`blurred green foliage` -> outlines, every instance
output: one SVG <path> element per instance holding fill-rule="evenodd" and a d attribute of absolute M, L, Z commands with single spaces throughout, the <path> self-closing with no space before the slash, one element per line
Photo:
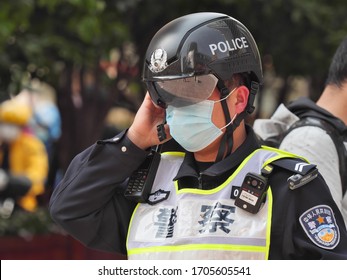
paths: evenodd
<path fill-rule="evenodd" d="M 151 38 L 160 27 L 176 17 L 195 12 L 208 11 L 226 13 L 236 18 L 246 25 L 257 41 L 260 52 L 267 67 L 270 63 L 277 76 L 285 81 L 292 76 L 302 76 L 310 82 L 310 95 L 316 98 L 323 86 L 331 57 L 342 38 L 347 35 L 347 2 L 343 0 L 203 0 L 196 1 L 176 0 L 159 1 L 155 0 L 12 0 L 0 2 L 0 101 L 18 93 L 25 82 L 36 77 L 49 83 L 57 90 L 58 105 L 62 115 L 63 128 L 60 161 L 65 168 L 75 154 L 99 138 L 102 130 L 102 122 L 108 110 L 113 106 L 124 106 L 135 112 L 142 101 L 145 90 L 141 82 L 141 71 L 144 54 Z M 282 99 L 288 90 L 284 85 L 281 93 Z"/>
<path fill-rule="evenodd" d="M 347 3 L 343 0 L 245 0 L 241 1 L 231 0 L 204 0 L 196 1 L 168 0 L 164 2 L 155 0 L 46 0 L 14 0 L 10 1 L 2 1 L 0 11 L 0 94 L 3 99 L 10 93 L 15 94 L 19 91 L 23 79 L 36 76 L 56 85 L 59 77 L 69 63 L 91 67 L 102 57 L 108 57 L 112 48 L 119 47 L 127 40 L 135 43 L 141 58 L 151 37 L 158 28 L 170 20 L 184 14 L 201 11 L 213 11 L 226 13 L 242 21 L 251 31 L 258 43 L 262 55 L 271 55 L 277 72 L 282 77 L 293 75 L 304 75 L 321 81 L 324 77 L 331 56 L 337 45 L 347 32 Z"/>
<path fill-rule="evenodd" d="M 10 218 L 6 219 L 0 218 L 0 236 L 19 236 L 25 239 L 30 239 L 35 235 L 55 233 L 64 233 L 62 229 L 54 223 L 50 217 L 48 210 L 44 207 L 40 207 L 36 212 L 15 211 Z"/>
<path fill-rule="evenodd" d="M 122 22 L 117 4 L 106 4 L 106 1 L 98 0 L 89 0 L 85 1 L 79 0 L 13 0 L 0 3 L 0 69 L 1 73 L 0 88 L 2 95 L 18 93 L 24 78 L 38 77 L 57 86 L 57 79 L 68 63 L 91 66 L 97 64 L 100 57 L 107 57 L 111 48 L 121 44 L 128 39 L 128 27 Z"/>

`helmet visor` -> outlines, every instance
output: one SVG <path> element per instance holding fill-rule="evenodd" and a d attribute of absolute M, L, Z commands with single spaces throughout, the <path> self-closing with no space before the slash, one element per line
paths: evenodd
<path fill-rule="evenodd" d="M 178 79 L 150 82 L 146 82 L 148 90 L 153 101 L 158 105 L 165 108 L 169 105 L 176 107 L 181 107 L 191 105 L 202 101 L 208 99 L 211 95 L 217 84 L 218 80 L 214 75 L 211 74 L 207 75 L 195 76 L 191 77 Z"/>

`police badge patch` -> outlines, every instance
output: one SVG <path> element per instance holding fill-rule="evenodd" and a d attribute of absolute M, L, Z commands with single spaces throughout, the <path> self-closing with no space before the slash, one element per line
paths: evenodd
<path fill-rule="evenodd" d="M 153 193 L 150 193 L 148 199 L 147 203 L 151 205 L 154 205 L 167 199 L 168 199 L 170 192 L 171 191 L 165 191 L 160 189 Z"/>
<path fill-rule="evenodd" d="M 334 249 L 338 245 L 340 238 L 339 228 L 338 227 L 332 210 L 329 206 L 325 205 L 318 205 L 308 210 L 300 216 L 299 221 L 304 230 L 307 235 L 315 245 L 325 249 Z"/>

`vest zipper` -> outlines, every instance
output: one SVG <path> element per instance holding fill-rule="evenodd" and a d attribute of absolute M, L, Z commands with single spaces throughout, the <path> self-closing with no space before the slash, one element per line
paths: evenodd
<path fill-rule="evenodd" d="M 201 171 L 199 174 L 198 181 L 199 185 L 198 186 L 199 189 L 203 189 L 202 180 L 202 175 L 203 175 Z"/>

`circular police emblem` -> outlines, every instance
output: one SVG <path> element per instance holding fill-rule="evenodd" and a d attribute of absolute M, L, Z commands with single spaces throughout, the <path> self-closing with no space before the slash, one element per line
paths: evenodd
<path fill-rule="evenodd" d="M 332 210 L 329 206 L 325 205 L 318 205 L 308 210 L 301 215 L 299 219 L 300 223 L 304 230 L 306 234 L 311 240 L 314 244 L 322 248 L 327 249 L 334 249 L 338 244 L 340 240 L 340 236 L 339 229 L 336 223 L 334 215 Z"/>
<path fill-rule="evenodd" d="M 152 72 L 157 73 L 162 71 L 166 69 L 168 65 L 167 64 L 167 53 L 165 50 L 161 49 L 157 49 L 152 53 L 151 58 L 151 63 L 149 66 L 149 68 Z"/>

